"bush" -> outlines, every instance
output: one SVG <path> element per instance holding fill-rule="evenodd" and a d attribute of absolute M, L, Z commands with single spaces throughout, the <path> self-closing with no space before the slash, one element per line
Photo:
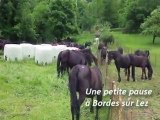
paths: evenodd
<path fill-rule="evenodd" d="M 105 45 L 109 44 L 113 44 L 114 43 L 114 39 L 113 35 L 109 32 L 107 32 L 103 33 L 103 34 L 100 38 L 100 42 L 101 40 L 104 44 L 105 42 Z"/>
<path fill-rule="evenodd" d="M 133 20 L 129 20 L 129 22 L 128 20 L 123 31 L 125 33 L 133 33 L 135 31 L 132 29 L 134 25 L 135 24 Z"/>

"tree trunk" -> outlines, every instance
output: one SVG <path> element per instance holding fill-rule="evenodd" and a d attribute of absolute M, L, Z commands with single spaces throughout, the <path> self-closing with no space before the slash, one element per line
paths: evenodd
<path fill-rule="evenodd" d="M 153 45 L 155 42 L 156 35 L 154 33 L 153 38 Z"/>

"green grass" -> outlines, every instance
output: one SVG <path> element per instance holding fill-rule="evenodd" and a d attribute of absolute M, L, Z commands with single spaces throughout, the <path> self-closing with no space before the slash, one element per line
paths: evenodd
<path fill-rule="evenodd" d="M 0 57 L 0 120 L 71 120 L 70 105 L 70 95 L 68 89 L 68 79 L 67 75 L 62 78 L 57 79 L 56 67 L 55 63 L 45 66 L 40 66 L 35 64 L 33 60 L 26 60 L 22 62 L 7 62 L 1 59 L 4 57 Z M 117 42 L 113 45 L 108 48 L 114 49 L 121 45 L 124 49 L 125 53 L 132 52 L 137 49 L 149 49 L 151 54 L 151 61 L 153 65 L 154 74 L 152 81 L 143 81 L 140 79 L 141 71 L 140 69 L 136 69 L 136 82 L 131 82 L 133 81 L 127 82 L 125 77 L 123 71 L 121 71 L 122 82 L 118 84 L 120 88 L 129 90 L 130 89 L 153 89 L 153 94 L 147 97 L 143 96 L 139 97 L 132 96 L 131 99 L 143 99 L 149 101 L 149 107 L 145 108 L 132 108 L 134 112 L 141 113 L 141 114 L 134 115 L 134 120 L 149 120 L 154 119 L 152 120 L 160 119 L 159 111 L 160 107 L 159 103 L 160 99 L 160 80 L 159 82 L 160 76 L 159 74 L 160 70 L 159 58 L 160 44 L 160 40 L 158 39 L 156 40 L 156 44 L 152 46 L 152 36 L 146 36 L 134 34 L 123 34 L 119 32 L 112 32 Z M 84 102 L 81 108 L 81 120 L 94 120 L 94 114 L 89 113 L 89 107 L 86 107 Z M 108 68 L 108 72 L 107 81 L 112 80 L 117 81 L 117 72 L 113 63 Z M 82 43 L 86 41 L 94 40 L 94 35 L 89 33 L 84 33 L 75 37 Z M 107 120 L 108 107 L 103 107 L 100 111 L 100 120 Z M 96 51 L 96 46 L 92 46 L 92 50 Z M 108 100 L 108 97 L 104 97 L 104 100 Z M 150 114 L 145 115 L 146 111 L 150 113 Z M 127 97 L 123 98 L 127 100 Z M 146 119 L 146 116 L 150 118 Z"/>
<path fill-rule="evenodd" d="M 33 60 L 26 61 L 20 62 L 9 62 L 3 61 L 1 58 L 0 63 L 0 120 L 27 120 L 25 119 L 34 120 L 69 120 L 71 119 L 70 108 L 70 95 L 68 89 L 68 79 L 66 75 L 62 78 L 57 79 L 56 66 L 56 64 L 54 63 L 50 65 L 44 66 L 40 66 L 35 64 Z M 89 109 L 89 107 L 86 107 L 84 103 L 81 109 L 81 119 L 84 120 L 91 120 L 94 118 L 94 114 L 90 114 Z M 106 118 L 107 116 L 107 109 L 102 107 L 100 117 L 102 120 Z"/>
<path fill-rule="evenodd" d="M 109 49 L 117 49 L 117 47 L 122 47 L 124 50 L 125 54 L 130 53 L 134 53 L 135 50 L 140 49 L 145 50 L 149 50 L 150 52 L 150 60 L 153 67 L 153 71 L 154 71 L 152 80 L 151 81 L 147 80 L 141 80 L 141 70 L 140 68 L 136 68 L 136 82 L 132 82 L 132 80 L 131 78 L 129 83 L 126 79 L 126 77 L 124 74 L 123 70 L 121 70 L 121 76 L 122 80 L 121 83 L 118 83 L 117 80 L 118 79 L 117 75 L 117 71 L 113 62 L 112 63 L 108 68 L 108 72 L 107 81 L 116 81 L 119 87 L 123 89 L 129 90 L 134 89 L 134 90 L 139 89 L 153 90 L 153 92 L 151 96 L 130 96 L 131 100 L 136 101 L 137 99 L 140 100 L 147 101 L 149 102 L 149 106 L 147 107 L 131 107 L 131 108 L 133 111 L 133 120 L 159 120 L 160 118 L 159 112 L 160 106 L 159 102 L 160 100 L 160 86 L 159 88 L 160 83 L 159 78 L 160 80 L 160 73 L 159 75 L 160 69 L 160 62 L 159 64 L 160 58 L 160 38 L 156 38 L 156 40 L 155 44 L 152 44 L 152 36 L 146 36 L 139 34 L 122 34 L 121 32 L 113 31 L 112 33 L 115 39 L 115 44 L 110 46 L 109 45 Z M 124 100 L 128 100 L 128 96 L 124 96 Z M 93 50 L 95 50 L 95 46 L 93 47 Z M 90 35 L 86 35 L 84 36 L 88 36 Z M 105 85 L 108 86 L 110 85 Z"/>
<path fill-rule="evenodd" d="M 146 36 L 139 34 L 123 34 L 119 32 L 112 32 L 112 33 L 114 36 L 118 45 L 121 46 L 125 46 L 126 48 L 135 50 L 136 49 L 147 49 L 151 51 L 153 53 L 159 53 L 160 45 L 160 39 L 158 38 L 156 38 L 156 43 L 154 44 L 152 44 L 152 36 Z"/>
<path fill-rule="evenodd" d="M 134 117 L 133 120 L 151 120 L 151 119 L 155 120 L 159 120 L 160 118 L 159 112 L 160 106 L 159 102 L 160 100 L 160 86 L 159 88 L 160 83 L 159 78 L 160 80 L 160 74 L 159 76 L 160 68 L 160 62 L 159 64 L 160 56 L 160 41 L 157 37 L 156 42 L 153 46 L 152 41 L 152 36 L 146 36 L 139 34 L 123 34 L 119 32 L 112 32 L 116 40 L 116 41 L 115 45 L 109 47 L 112 49 L 115 49 L 120 46 L 125 49 L 124 50 L 125 54 L 129 53 L 133 53 L 136 49 L 150 50 L 150 58 L 154 73 L 153 72 L 153 77 L 151 81 L 147 80 L 141 80 L 141 70 L 140 68 L 136 68 L 136 82 L 132 82 L 132 80 L 131 78 L 129 83 L 127 80 L 125 79 L 128 79 L 124 76 L 124 72 L 125 71 L 121 70 L 121 74 L 122 82 L 117 84 L 120 88 L 128 90 L 133 89 L 142 89 L 153 90 L 153 94 L 150 96 L 131 96 L 132 101 L 133 100 L 138 100 L 136 99 L 147 101 L 149 101 L 149 107 L 132 107 L 131 109 L 134 111 L 133 116 Z M 112 65 L 109 66 L 108 80 L 113 80 L 117 81 L 118 77 L 117 76 L 117 72 L 114 64 L 112 61 Z M 126 97 L 125 95 L 124 99 L 128 99 L 127 95 Z"/>
<path fill-rule="evenodd" d="M 160 38 L 157 37 L 156 40 L 155 44 L 152 44 L 152 36 L 146 36 L 139 34 L 123 34 L 120 32 L 112 32 L 112 33 L 114 36 L 116 41 L 115 45 L 111 46 L 111 48 L 115 48 L 120 47 L 124 48 L 124 51 L 127 53 L 134 53 L 134 51 L 138 49 L 145 50 L 149 50 L 150 52 L 150 59 L 152 63 L 153 66 L 157 69 L 159 69 L 160 67 L 159 60 L 160 62 Z"/>

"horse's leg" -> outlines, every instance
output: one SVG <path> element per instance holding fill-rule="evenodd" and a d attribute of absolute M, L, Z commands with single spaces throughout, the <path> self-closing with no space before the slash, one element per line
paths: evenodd
<path fill-rule="evenodd" d="M 90 112 L 93 113 L 94 112 L 93 105 L 93 96 L 91 99 L 90 110 Z"/>
<path fill-rule="evenodd" d="M 60 65 L 57 69 L 57 76 L 59 79 L 61 72 L 61 67 Z"/>
<path fill-rule="evenodd" d="M 78 100 L 79 105 L 77 109 L 78 110 L 76 114 L 76 120 L 79 120 L 80 118 L 80 107 L 83 102 L 84 102 L 85 98 L 86 97 L 85 92 L 80 92 L 79 97 L 79 102 Z"/>
<path fill-rule="evenodd" d="M 98 120 L 98 111 L 100 107 L 100 106 L 97 105 L 96 108 L 96 113 L 95 120 Z M 97 96 L 97 101 L 99 101 L 97 102 L 102 101 L 102 94 Z"/>
<path fill-rule="evenodd" d="M 144 74 L 143 76 L 144 71 L 142 67 L 142 73 L 141 78 L 143 81 L 144 77 L 143 78 Z"/>
<path fill-rule="evenodd" d="M 68 66 L 66 66 L 67 73 L 69 76 L 69 71 L 70 67 Z"/>
<path fill-rule="evenodd" d="M 145 77 L 145 79 L 147 79 L 146 72 L 145 66 L 143 69 Z"/>
<path fill-rule="evenodd" d="M 74 108 L 71 104 L 71 110 L 72 116 L 72 120 L 74 120 Z"/>
<path fill-rule="evenodd" d="M 128 74 L 127 79 L 129 82 L 130 76 L 130 66 L 128 69 Z"/>
<path fill-rule="evenodd" d="M 132 78 L 134 82 L 135 80 L 135 68 L 136 67 L 132 66 Z"/>
<path fill-rule="evenodd" d="M 63 77 L 64 73 L 64 66 L 62 66 L 61 69 L 61 77 Z"/>
<path fill-rule="evenodd" d="M 118 73 L 118 82 L 121 82 L 120 71 L 120 67 L 116 66 Z"/>

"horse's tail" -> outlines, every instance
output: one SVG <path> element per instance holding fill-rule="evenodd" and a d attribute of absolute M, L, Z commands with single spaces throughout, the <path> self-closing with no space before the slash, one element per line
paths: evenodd
<path fill-rule="evenodd" d="M 71 101 L 71 107 L 74 112 L 74 114 L 78 112 L 80 108 L 77 97 L 76 90 L 77 90 L 78 78 L 77 79 L 79 70 L 77 66 L 76 66 L 74 67 L 73 67 L 69 76 L 69 86 Z"/>
<path fill-rule="evenodd" d="M 62 52 L 61 51 L 58 55 L 57 62 L 57 73 L 59 78 L 60 73 L 60 69 L 61 65 L 60 67 L 61 61 L 61 56 Z"/>

